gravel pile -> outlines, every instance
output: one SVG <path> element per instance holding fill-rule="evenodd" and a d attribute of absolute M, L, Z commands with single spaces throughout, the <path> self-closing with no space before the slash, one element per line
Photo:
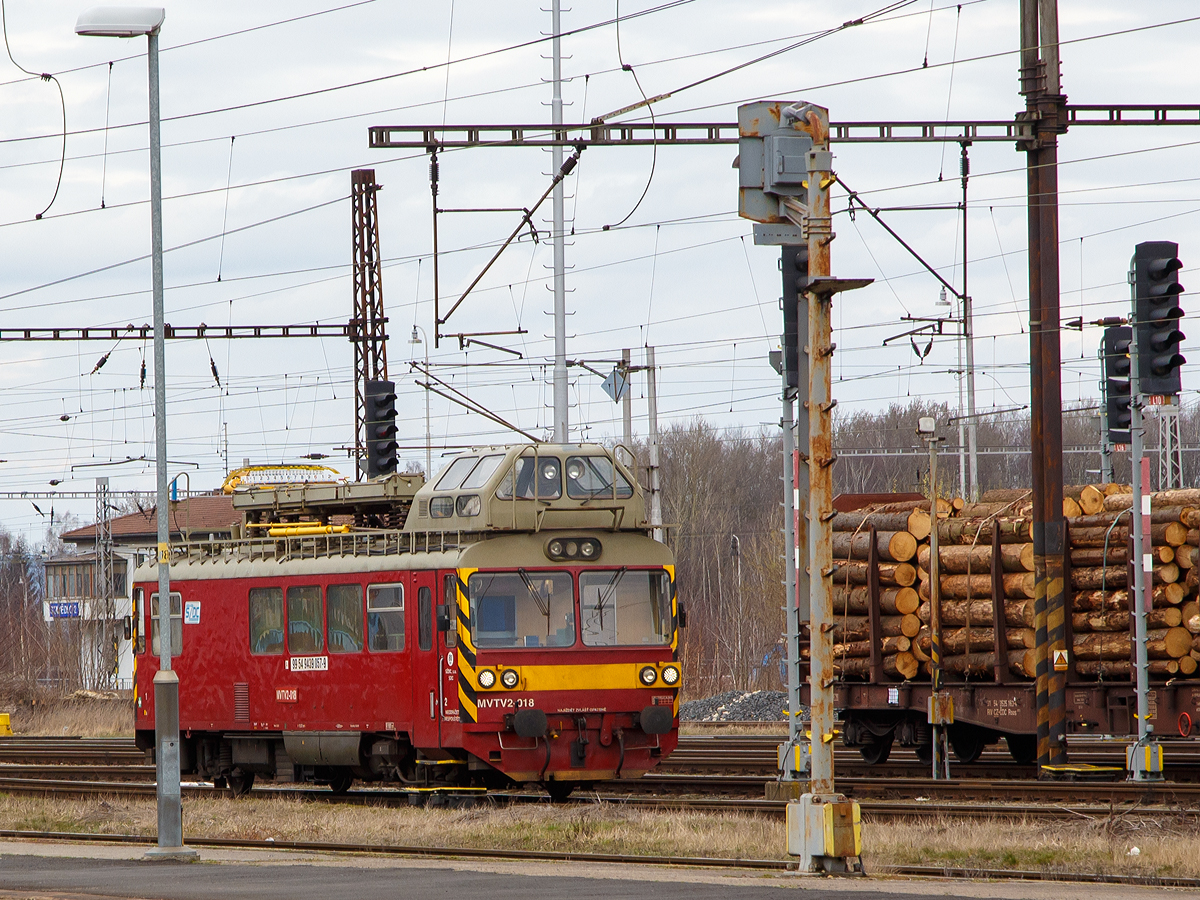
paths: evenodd
<path fill-rule="evenodd" d="M 786 721 L 787 694 L 779 691 L 730 691 L 707 698 L 686 702 L 680 706 L 680 720 L 685 721 Z"/>

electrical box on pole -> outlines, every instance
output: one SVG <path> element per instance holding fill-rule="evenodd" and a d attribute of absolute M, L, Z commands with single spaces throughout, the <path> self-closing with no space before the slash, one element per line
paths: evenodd
<path fill-rule="evenodd" d="M 1134 312 L 1137 328 L 1140 391 L 1142 395 L 1164 397 L 1178 395 L 1181 389 L 1181 366 L 1186 361 L 1179 351 L 1184 335 L 1178 326 L 1184 314 L 1178 300 L 1183 288 L 1177 277 L 1183 263 L 1177 258 L 1178 246 L 1174 241 L 1141 242 L 1136 246 L 1131 267 L 1134 293 Z"/>
<path fill-rule="evenodd" d="M 386 380 L 372 380 L 365 383 L 366 417 L 366 436 L 367 476 L 371 478 L 394 473 L 398 465 L 396 433 L 396 394 L 394 382 Z"/>
<path fill-rule="evenodd" d="M 1127 445 L 1131 441 L 1130 349 L 1132 330 L 1126 326 L 1113 326 L 1105 329 L 1103 335 L 1102 366 L 1105 409 L 1107 414 L 1107 439 L 1110 444 Z"/>

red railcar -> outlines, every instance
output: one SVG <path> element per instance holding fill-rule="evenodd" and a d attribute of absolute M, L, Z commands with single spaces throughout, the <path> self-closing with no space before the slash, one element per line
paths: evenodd
<path fill-rule="evenodd" d="M 418 487 L 402 476 L 364 484 L 242 490 L 234 495 L 253 537 L 172 547 L 171 600 L 173 666 L 180 680 L 181 770 L 243 791 L 259 776 L 323 782 L 343 791 L 355 780 L 394 781 L 420 789 L 540 782 L 558 797 L 580 784 L 644 773 L 675 746 L 679 677 L 676 630 L 680 620 L 671 552 L 648 535 L 637 481 L 606 451 L 594 446 L 528 445 L 463 453 L 433 483 Z M 137 735 L 142 747 L 154 746 L 153 680 L 158 661 L 158 599 L 155 569 L 147 566 L 135 576 L 140 632 L 152 636 L 137 657 Z M 402 529 L 384 527 L 400 513 L 406 520 Z"/>

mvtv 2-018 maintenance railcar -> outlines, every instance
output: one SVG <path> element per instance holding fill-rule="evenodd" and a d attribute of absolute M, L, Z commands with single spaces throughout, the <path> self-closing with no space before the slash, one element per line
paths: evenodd
<path fill-rule="evenodd" d="M 316 781 L 344 791 L 355 780 L 396 782 L 421 790 L 540 782 L 558 798 L 580 784 L 645 773 L 676 746 L 680 670 L 676 649 L 680 615 L 672 553 L 649 535 L 642 493 L 630 471 L 602 447 L 537 444 L 460 454 L 431 484 L 402 474 L 366 483 L 237 488 L 232 496 L 243 513 L 245 534 L 236 540 L 172 545 L 170 613 L 173 666 L 180 680 L 181 770 L 244 792 L 257 776 Z M 158 666 L 159 621 L 156 570 L 145 566 L 135 576 L 139 631 L 152 639 L 139 648 L 136 674 L 137 738 L 145 749 L 154 746 L 153 678 Z"/>

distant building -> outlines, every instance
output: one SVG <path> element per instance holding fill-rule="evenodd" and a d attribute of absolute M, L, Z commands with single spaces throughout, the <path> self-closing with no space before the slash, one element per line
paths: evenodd
<path fill-rule="evenodd" d="M 112 583 L 107 600 L 100 595 L 98 580 L 97 525 L 92 524 L 64 533 L 61 540 L 78 548 L 75 554 L 63 554 L 46 560 L 46 585 L 43 613 L 46 623 L 77 624 L 81 633 L 81 670 L 85 687 L 93 689 L 131 689 L 133 668 L 131 576 L 138 565 L 154 558 L 157 545 L 157 514 L 154 506 L 110 520 L 112 539 Z M 242 520 L 227 494 L 196 496 L 169 504 L 170 540 L 222 540 L 232 538 L 233 526 Z"/>

